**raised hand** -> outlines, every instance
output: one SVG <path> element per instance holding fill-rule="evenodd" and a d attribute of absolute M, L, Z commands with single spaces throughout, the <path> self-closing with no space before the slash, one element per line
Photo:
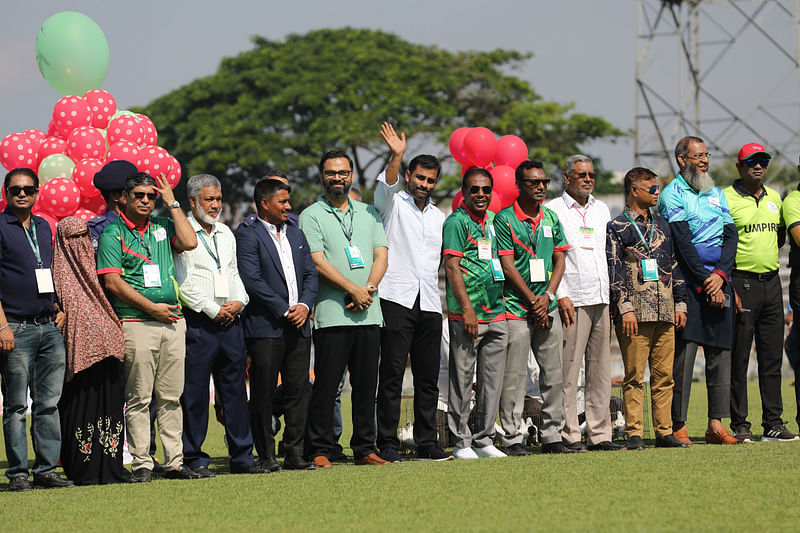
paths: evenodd
<path fill-rule="evenodd" d="M 388 122 L 384 122 L 381 127 L 381 134 L 390 149 L 394 155 L 402 157 L 407 148 L 406 138 L 404 132 L 401 132 L 400 136 L 397 135 L 392 125 Z"/>

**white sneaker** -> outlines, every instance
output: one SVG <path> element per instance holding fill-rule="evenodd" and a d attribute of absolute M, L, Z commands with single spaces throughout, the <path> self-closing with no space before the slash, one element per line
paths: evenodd
<path fill-rule="evenodd" d="M 500 458 L 507 457 L 507 455 L 498 449 L 493 445 L 482 447 L 474 447 L 473 449 L 475 454 L 479 457 Z"/>
<path fill-rule="evenodd" d="M 479 457 L 471 447 L 463 448 L 454 447 L 453 452 L 453 456 L 457 459 L 476 459 Z"/>

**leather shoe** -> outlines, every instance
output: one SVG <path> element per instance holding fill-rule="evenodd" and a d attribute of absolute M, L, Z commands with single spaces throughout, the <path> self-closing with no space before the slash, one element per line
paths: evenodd
<path fill-rule="evenodd" d="M 573 452 L 586 452 L 588 447 L 580 441 L 575 442 L 563 444 L 565 448 Z"/>
<path fill-rule="evenodd" d="M 673 436 L 678 440 L 690 446 L 692 445 L 691 439 L 689 437 L 688 432 L 685 425 L 681 428 L 673 432 Z"/>
<path fill-rule="evenodd" d="M 591 451 L 616 451 L 624 449 L 624 445 L 617 444 L 610 441 L 602 441 L 601 443 L 589 445 L 588 448 Z"/>
<path fill-rule="evenodd" d="M 741 443 L 735 438 L 723 427 L 720 431 L 707 431 L 705 434 L 705 439 L 706 443 L 711 444 L 732 445 Z"/>
<path fill-rule="evenodd" d="M 310 462 L 303 460 L 300 456 L 290 455 L 285 458 L 283 464 L 283 469 L 290 470 L 314 470 L 315 466 Z"/>
<path fill-rule="evenodd" d="M 130 480 L 131 483 L 139 483 L 150 482 L 152 479 L 152 475 L 150 470 L 146 468 L 140 468 L 133 470 Z"/>
<path fill-rule="evenodd" d="M 371 453 L 366 456 L 355 460 L 354 463 L 356 465 L 388 465 L 393 464 L 381 458 L 375 453 Z"/>
<path fill-rule="evenodd" d="M 566 446 L 560 441 L 555 442 L 543 444 L 541 448 L 541 453 L 546 454 L 557 454 L 576 453 L 580 453 L 578 450 L 572 449 Z"/>
<path fill-rule="evenodd" d="M 260 464 L 261 468 L 268 472 L 273 473 L 278 472 L 282 470 L 281 465 L 279 464 L 274 456 L 267 456 L 260 460 Z"/>
<path fill-rule="evenodd" d="M 199 466 L 192 469 L 200 478 L 213 478 L 217 476 L 205 466 Z"/>
<path fill-rule="evenodd" d="M 645 446 L 642 437 L 637 435 L 633 435 L 627 438 L 627 450 L 644 450 Z"/>
<path fill-rule="evenodd" d="M 671 433 L 666 435 L 661 436 L 657 436 L 655 440 L 655 447 L 660 448 L 685 448 L 690 446 L 685 443 L 679 440 Z"/>
<path fill-rule="evenodd" d="M 327 457 L 323 455 L 313 456 L 312 461 L 313 465 L 318 469 L 332 468 L 331 464 Z"/>
<path fill-rule="evenodd" d="M 245 465 L 230 465 L 230 472 L 233 474 L 263 474 L 268 472 L 262 468 L 257 463 L 253 462 Z"/>
<path fill-rule="evenodd" d="M 186 465 L 182 465 L 175 469 L 170 470 L 166 470 L 164 476 L 167 479 L 179 479 L 183 480 L 194 479 L 199 479 L 200 475 L 196 473 L 187 466 Z"/>
<path fill-rule="evenodd" d="M 26 477 L 21 476 L 17 476 L 9 480 L 8 490 L 16 492 L 27 491 L 32 490 L 32 486 Z"/>
<path fill-rule="evenodd" d="M 65 488 L 74 487 L 74 482 L 62 478 L 57 472 L 52 471 L 45 474 L 34 474 L 34 479 L 33 484 L 34 488 L 43 488 L 47 489 L 54 488 Z"/>

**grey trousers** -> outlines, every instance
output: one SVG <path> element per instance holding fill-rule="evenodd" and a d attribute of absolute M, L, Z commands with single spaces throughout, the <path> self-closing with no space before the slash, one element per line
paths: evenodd
<path fill-rule="evenodd" d="M 707 415 L 709 419 L 721 419 L 730 417 L 730 402 L 731 350 L 704 345 L 703 348 L 706 365 L 705 370 L 706 378 L 708 410 Z M 674 385 L 671 411 L 673 424 L 686 422 L 695 360 L 698 347 L 697 343 L 684 341 L 680 336 L 676 336 L 675 354 L 673 368 Z"/>
<path fill-rule="evenodd" d="M 563 331 L 565 345 L 563 353 L 564 397 L 565 426 L 562 432 L 562 440 L 568 444 L 582 440 L 577 411 L 577 392 L 580 369 L 585 355 L 585 386 L 587 437 L 587 444 L 596 444 L 611 440 L 612 432 L 609 407 L 611 392 L 610 347 L 610 320 L 607 303 L 587 306 L 575 307 L 575 322 Z"/>
<path fill-rule="evenodd" d="M 521 320 L 507 320 L 508 338 L 508 348 L 499 411 L 501 426 L 505 434 L 502 440 L 504 447 L 522 443 L 525 436 L 520 431 L 524 401 L 529 351 L 532 349 L 540 370 L 539 375 L 539 385 L 543 400 L 542 415 L 543 422 L 541 430 L 542 442 L 546 444 L 561 441 L 561 434 L 564 424 L 563 397 L 562 346 L 562 327 L 558 311 L 549 314 L 553 320 L 552 329 L 535 329 L 529 321 Z"/>
<path fill-rule="evenodd" d="M 476 447 L 485 447 L 493 444 L 494 426 L 498 408 L 503 379 L 508 335 L 505 321 L 478 324 L 478 338 L 474 341 L 470 340 L 465 333 L 463 322 L 450 320 L 449 324 L 450 338 L 449 367 L 449 394 L 448 427 L 453 436 L 454 446 L 459 448 Z M 474 435 L 469 426 L 470 404 L 474 375 L 477 381 Z"/>

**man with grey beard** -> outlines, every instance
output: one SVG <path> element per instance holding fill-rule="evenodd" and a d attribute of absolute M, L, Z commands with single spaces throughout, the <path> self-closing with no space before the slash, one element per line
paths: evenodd
<path fill-rule="evenodd" d="M 721 419 L 730 417 L 730 378 L 734 320 L 733 293 L 730 278 L 734 265 L 738 240 L 738 234 L 724 194 L 714 183 L 708 172 L 709 154 L 703 140 L 689 135 L 676 144 L 675 155 L 680 171 L 674 180 L 664 188 L 658 203 L 659 213 L 669 221 L 678 260 L 684 274 L 688 292 L 687 311 L 687 324 L 676 339 L 673 373 L 674 381 L 672 408 L 673 431 L 676 438 L 684 443 L 691 444 L 686 428 L 686 420 L 695 358 L 698 345 L 703 346 L 706 365 L 706 377 L 708 396 L 708 424 L 704 440 L 711 444 L 739 444 L 723 427 Z"/>

